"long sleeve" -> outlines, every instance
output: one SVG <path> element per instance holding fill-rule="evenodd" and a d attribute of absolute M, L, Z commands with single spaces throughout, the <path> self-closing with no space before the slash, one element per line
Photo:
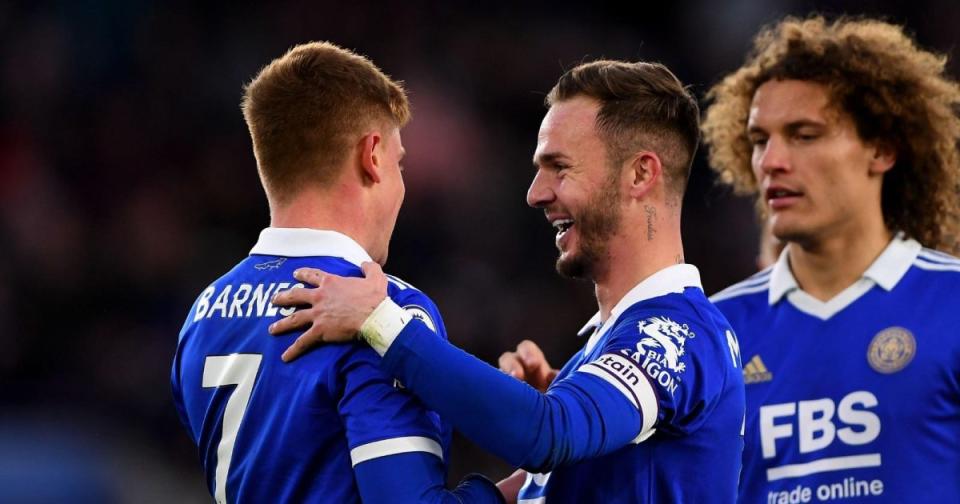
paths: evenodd
<path fill-rule="evenodd" d="M 450 420 L 456 428 L 482 447 L 515 465 L 536 472 L 611 452 L 636 439 L 642 427 L 641 409 L 605 380 L 593 374 L 576 372 L 552 386 L 548 393 L 543 394 L 440 339 L 420 321 L 412 320 L 393 341 L 381 364 L 386 371 L 396 377 L 428 406 Z"/>

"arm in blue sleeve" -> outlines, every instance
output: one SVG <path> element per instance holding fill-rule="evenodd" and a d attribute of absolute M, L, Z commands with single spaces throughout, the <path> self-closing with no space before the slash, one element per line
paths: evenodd
<path fill-rule="evenodd" d="M 480 446 L 513 464 L 533 472 L 543 472 L 562 465 L 612 452 L 636 438 L 641 428 L 641 412 L 614 387 L 593 375 L 576 372 L 552 386 L 548 393 L 543 394 L 440 339 L 420 321 L 411 320 L 395 339 L 384 356 L 381 367 L 397 378 L 426 404 L 452 422 L 455 427 Z"/>
<path fill-rule="evenodd" d="M 480 475 L 469 475 L 452 491 L 445 489 L 443 478 L 445 472 L 440 459 L 431 454 L 423 452 L 410 452 L 376 458 L 357 464 L 354 468 L 357 483 L 363 502 L 368 504 L 408 502 L 440 504 L 461 504 L 465 503 L 492 504 L 502 504 L 506 502 L 494 483 Z"/>

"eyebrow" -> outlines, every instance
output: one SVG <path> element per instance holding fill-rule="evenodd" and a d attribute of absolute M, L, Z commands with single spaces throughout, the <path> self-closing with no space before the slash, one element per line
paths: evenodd
<path fill-rule="evenodd" d="M 554 163 L 560 160 L 569 160 L 570 158 L 566 155 L 562 153 L 558 152 L 551 152 L 547 153 L 543 153 L 538 156 L 534 157 L 533 162 L 533 168 L 539 168 L 541 165 Z"/>
<path fill-rule="evenodd" d="M 792 121 L 786 124 L 784 127 L 787 131 L 795 131 L 804 127 L 826 127 L 827 123 L 826 122 L 809 119 L 799 119 L 801 120 Z M 766 129 L 757 125 L 752 125 L 748 127 L 747 134 L 756 133 L 767 133 Z"/>

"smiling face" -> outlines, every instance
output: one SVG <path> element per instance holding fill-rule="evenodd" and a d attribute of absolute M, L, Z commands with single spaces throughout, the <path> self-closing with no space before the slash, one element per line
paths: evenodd
<path fill-rule="evenodd" d="M 556 245 L 560 253 L 557 263 L 557 270 L 561 275 L 572 278 L 592 278 L 598 266 L 607 259 L 608 240 L 618 230 L 620 219 L 620 202 L 619 179 L 616 172 L 610 169 L 606 148 L 596 129 L 596 118 L 600 103 L 585 96 L 555 103 L 548 111 L 541 125 L 534 160 L 536 174 L 527 193 L 527 201 L 530 206 L 544 209 L 548 221 L 557 230 Z"/>
<path fill-rule="evenodd" d="M 768 211 L 771 231 L 780 240 L 814 244 L 836 234 L 856 232 L 865 221 L 879 216 L 882 173 L 892 167 L 893 161 L 890 156 L 879 155 L 876 147 L 861 140 L 852 119 L 831 105 L 828 90 L 815 82 L 792 80 L 771 80 L 761 85 L 754 95 L 748 122 L 748 135 L 753 146 L 752 165 L 759 189 Z"/>

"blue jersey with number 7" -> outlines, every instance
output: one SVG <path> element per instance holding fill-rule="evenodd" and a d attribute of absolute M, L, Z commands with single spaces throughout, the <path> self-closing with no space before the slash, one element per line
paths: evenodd
<path fill-rule="evenodd" d="M 271 295 L 292 286 L 294 269 L 309 266 L 342 276 L 360 276 L 359 263 L 371 259 L 358 244 L 342 234 L 327 231 L 280 229 L 265 229 L 251 255 L 200 293 L 181 332 L 172 371 L 172 385 L 177 411 L 199 451 L 208 486 L 217 502 L 301 502 L 418 501 L 426 495 L 443 495 L 450 428 L 379 368 L 380 356 L 362 343 L 323 345 L 287 365 L 279 357 L 299 333 L 274 338 L 268 334 L 268 325 L 291 312 L 270 304 Z M 392 277 L 387 294 L 446 339 L 446 333 L 435 305 L 420 291 Z"/>

